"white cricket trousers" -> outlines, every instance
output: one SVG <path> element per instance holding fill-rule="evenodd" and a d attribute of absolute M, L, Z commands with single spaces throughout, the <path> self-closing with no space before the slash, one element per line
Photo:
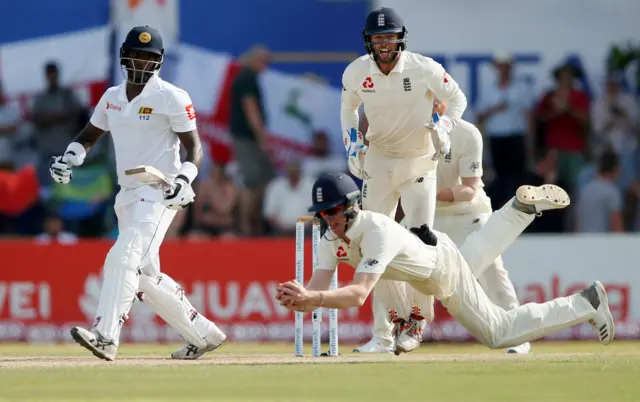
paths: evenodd
<path fill-rule="evenodd" d="M 492 303 L 476 279 L 476 274 L 494 261 L 518 236 L 534 220 L 534 215 L 523 213 L 512 208 L 509 201 L 505 206 L 491 215 L 484 227 L 470 235 L 459 250 L 447 234 L 438 233 L 438 252 L 440 261 L 430 280 L 435 281 L 440 293 L 437 297 L 452 316 L 469 331 L 479 341 L 491 348 L 506 348 L 529 342 L 586 321 L 594 317 L 596 312 L 588 300 L 579 294 L 559 298 L 543 303 L 529 303 L 507 311 Z M 421 292 L 422 284 L 419 282 L 411 282 L 412 286 Z"/>
<path fill-rule="evenodd" d="M 187 300 L 182 289 L 172 278 L 160 272 L 159 249 L 166 233 L 177 211 L 168 209 L 158 202 L 163 198 L 162 191 L 148 186 L 143 186 L 133 189 L 123 189 L 117 194 L 114 207 L 118 220 L 119 236 L 106 257 L 103 270 L 103 281 L 94 326 L 104 337 L 113 341 L 117 346 L 122 324 L 133 303 L 137 293 L 142 292 L 144 303 L 172 327 L 187 341 L 199 347 L 207 345 L 203 339 L 209 332 L 213 323 L 200 315 Z"/>
<path fill-rule="evenodd" d="M 362 205 L 363 209 L 381 213 L 394 218 L 400 198 L 408 227 L 419 227 L 426 224 L 433 228 L 437 192 L 436 177 L 437 162 L 432 160 L 429 154 L 412 157 L 397 157 L 386 154 L 371 144 L 365 156 L 364 171 L 372 178 L 364 180 L 362 191 Z M 389 317 L 389 305 L 399 299 L 405 300 L 422 315 L 430 322 L 434 319 L 433 296 L 426 296 L 415 292 L 403 282 L 382 279 L 378 282 L 373 291 L 372 302 L 374 321 L 373 337 L 390 340 L 393 327 Z"/>
<path fill-rule="evenodd" d="M 498 256 L 482 273 L 478 272 L 477 278 L 488 297 L 493 303 L 506 310 L 510 310 L 519 306 L 519 302 L 513 285 L 506 270 L 501 256 Z M 440 232 L 446 233 L 458 247 L 462 247 L 469 235 L 483 227 L 491 216 L 490 212 L 484 213 L 451 216 L 440 216 L 436 215 L 434 223 L 434 229 Z"/>

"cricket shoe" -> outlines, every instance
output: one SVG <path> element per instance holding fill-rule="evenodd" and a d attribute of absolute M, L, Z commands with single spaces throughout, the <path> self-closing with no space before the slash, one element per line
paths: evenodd
<path fill-rule="evenodd" d="M 525 185 L 521 186 L 517 189 L 516 194 L 512 204 L 515 209 L 525 213 L 540 215 L 542 211 L 553 209 L 561 209 L 570 205 L 570 198 L 566 191 L 560 187 L 552 184 L 547 184 L 540 186 L 535 186 Z"/>
<path fill-rule="evenodd" d="M 192 344 L 188 343 L 170 355 L 172 359 L 189 360 L 196 360 L 208 352 L 214 351 L 224 343 L 226 339 L 226 335 L 221 330 L 214 326 L 214 330 L 208 335 L 203 338 L 208 344 L 203 348 L 199 348 Z"/>
<path fill-rule="evenodd" d="M 527 342 L 520 345 L 512 347 L 507 349 L 507 353 L 510 354 L 527 354 L 530 352 L 531 346 L 529 342 Z"/>
<path fill-rule="evenodd" d="M 422 329 L 424 328 L 423 324 L 425 320 L 423 316 L 415 314 L 411 314 L 408 321 L 406 321 L 400 318 L 394 320 L 396 335 L 397 333 L 395 350 L 394 351 L 395 355 L 399 355 L 402 353 L 408 353 L 418 348 L 422 342 Z"/>
<path fill-rule="evenodd" d="M 70 332 L 73 339 L 78 343 L 93 353 L 97 357 L 109 361 L 114 361 L 116 357 L 117 347 L 114 342 L 103 337 L 101 334 L 94 330 L 87 330 L 81 327 L 73 327 Z"/>
<path fill-rule="evenodd" d="M 393 342 L 385 339 L 374 337 L 367 343 L 352 350 L 357 353 L 392 353 L 394 349 L 393 346 Z"/>
<path fill-rule="evenodd" d="M 588 300 L 596 311 L 595 316 L 587 322 L 597 331 L 600 343 L 607 346 L 615 337 L 615 325 L 609 306 L 607 293 L 601 282 L 597 281 L 592 285 L 579 293 Z"/>

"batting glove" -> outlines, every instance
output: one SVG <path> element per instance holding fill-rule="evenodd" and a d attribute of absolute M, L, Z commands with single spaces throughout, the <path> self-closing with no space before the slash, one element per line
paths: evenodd
<path fill-rule="evenodd" d="M 60 184 L 67 184 L 71 181 L 72 177 L 72 170 L 71 166 L 68 162 L 65 157 L 62 156 L 50 157 L 50 174 L 54 181 Z"/>
<path fill-rule="evenodd" d="M 73 141 L 67 148 L 63 156 L 52 157 L 50 160 L 50 173 L 55 182 L 62 184 L 68 184 L 72 178 L 72 167 L 82 165 L 86 156 L 86 151 L 83 145 Z"/>
<path fill-rule="evenodd" d="M 191 185 L 187 177 L 183 175 L 179 175 L 175 178 L 173 189 L 165 193 L 165 197 L 162 203 L 166 208 L 176 210 L 184 209 L 194 202 L 195 194 Z"/>

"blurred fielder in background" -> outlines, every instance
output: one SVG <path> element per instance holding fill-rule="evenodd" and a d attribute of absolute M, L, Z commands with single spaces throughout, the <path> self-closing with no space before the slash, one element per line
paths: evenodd
<path fill-rule="evenodd" d="M 278 284 L 276 298 L 284 306 L 291 310 L 308 312 L 320 307 L 342 309 L 363 304 L 380 278 L 406 282 L 421 293 L 436 297 L 453 317 L 472 333 L 476 339 L 491 348 L 508 348 L 543 337 L 580 323 L 588 322 L 596 329 L 601 344 L 608 344 L 614 339 L 615 329 L 605 289 L 600 282 L 568 297 L 562 297 L 543 303 L 530 303 L 507 311 L 491 302 L 476 279 L 477 274 L 497 258 L 542 211 L 566 207 L 570 202 L 565 190 L 553 185 L 544 185 L 540 187 L 521 186 L 512 200 L 492 215 L 480 230 L 469 235 L 460 250 L 445 233 L 433 231 L 426 225 L 408 230 L 386 215 L 359 209 L 360 191 L 352 178 L 345 174 L 324 174 L 315 182 L 312 194 L 313 203 L 309 210 L 321 220 L 321 236 L 318 254 L 318 268 L 314 270 L 307 288 L 295 280 Z M 327 290 L 338 263 L 336 252 L 339 247 L 347 252 L 347 263 L 356 269 L 352 283 L 336 289 Z M 400 318 L 408 319 L 409 313 L 403 300 L 397 300 L 395 307 Z M 401 349 L 396 352 L 410 352 Z"/>
<path fill-rule="evenodd" d="M 119 52 L 126 80 L 122 84 L 108 89 L 101 98 L 88 124 L 67 148 L 64 155 L 52 158 L 50 172 L 56 182 L 63 184 L 71 182 L 73 166 L 81 166 L 87 153 L 106 130 L 111 133 L 115 149 L 118 179 L 121 190 L 117 195 L 114 208 L 118 219 L 119 235 L 106 257 L 103 272 L 103 281 L 94 326 L 89 330 L 79 327 L 71 328 L 72 338 L 100 358 L 111 361 L 116 358 L 121 328 L 136 296 L 161 317 L 185 339 L 186 345 L 171 355 L 177 359 L 194 359 L 222 344 L 226 337 L 215 324 L 199 314 L 187 299 L 182 289 L 172 278 L 160 272 L 159 249 L 167 230 L 177 211 L 184 208 L 194 201 L 195 195 L 192 186 L 202 159 L 202 151 L 192 101 L 185 91 L 162 80 L 158 75 L 163 63 L 164 51 L 162 39 L 158 31 L 148 25 L 130 30 Z M 133 175 L 126 175 L 125 171 L 142 165 L 153 166 L 173 182 L 170 190 L 150 186 Z M 180 163 L 180 143 L 186 149 L 186 162 Z"/>
<path fill-rule="evenodd" d="M 344 71 L 342 80 L 341 123 L 350 173 L 363 180 L 362 207 L 394 218 L 400 197 L 405 217 L 412 228 L 433 224 L 436 200 L 436 169 L 438 157 L 449 151 L 449 134 L 466 108 L 467 100 L 457 84 L 445 71 L 441 65 L 430 58 L 407 51 L 407 30 L 398 14 L 391 8 L 383 8 L 372 11 L 368 16 L 363 34 L 367 54 L 355 60 Z M 372 341 L 354 351 L 379 353 L 393 351 L 393 331 L 387 306 L 404 287 L 384 280 L 375 288 L 373 301 L 374 317 L 374 335 Z M 423 322 L 433 318 L 433 300 L 421 296 L 414 303 L 416 314 L 410 319 Z M 431 110 L 435 96 L 448 102 L 447 113 L 435 121 L 424 114 L 424 110 Z M 367 146 L 363 135 L 358 131 L 359 121 L 358 108 L 363 104 L 369 127 L 366 136 Z"/>

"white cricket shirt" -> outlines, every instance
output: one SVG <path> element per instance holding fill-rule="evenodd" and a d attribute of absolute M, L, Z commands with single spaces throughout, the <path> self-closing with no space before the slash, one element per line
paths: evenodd
<path fill-rule="evenodd" d="M 133 176 L 126 176 L 123 171 L 141 165 L 147 165 L 155 167 L 172 179 L 178 174 L 181 164 L 179 152 L 180 142 L 176 133 L 187 132 L 196 129 L 196 115 L 191 99 L 187 92 L 155 76 L 148 81 L 140 95 L 129 102 L 126 95 L 126 81 L 119 85 L 108 89 L 103 95 L 95 109 L 90 121 L 93 126 L 105 131 L 110 131 L 114 145 L 118 182 L 124 188 L 131 188 L 143 185 Z"/>
<path fill-rule="evenodd" d="M 341 123 L 344 136 L 348 139 L 348 134 L 352 128 L 358 128 L 358 108 L 362 103 L 369 123 L 369 127 L 366 137 L 372 145 L 393 156 L 418 155 L 425 155 L 434 148 L 424 125 L 432 121 L 431 114 L 435 97 L 448 103 L 447 115 L 456 123 L 466 108 L 467 100 L 457 83 L 447 74 L 442 66 L 431 58 L 407 51 L 402 51 L 395 67 L 387 76 L 383 74 L 369 55 L 362 56 L 351 63 L 344 72 L 342 79 Z"/>
<path fill-rule="evenodd" d="M 335 270 L 339 261 L 356 268 L 356 272 L 381 274 L 382 278 L 409 282 L 416 281 L 425 281 L 429 279 L 439 260 L 437 248 L 425 244 L 416 236 L 390 218 L 382 214 L 370 211 L 360 210 L 345 235 L 350 239 L 350 245 L 340 239 L 336 240 L 328 240 L 326 235 L 321 239 L 318 249 L 318 269 Z"/>
<path fill-rule="evenodd" d="M 483 173 L 482 165 L 483 145 L 482 135 L 476 126 L 461 119 L 451 133 L 451 151 L 439 161 L 437 169 L 437 185 L 438 191 L 445 188 L 450 188 L 462 184 L 462 178 L 481 178 Z M 492 212 L 491 203 L 484 190 L 484 185 L 481 180 L 472 201 L 455 202 L 451 203 L 447 202 L 437 201 L 436 208 L 436 216 L 442 216 Z"/>

